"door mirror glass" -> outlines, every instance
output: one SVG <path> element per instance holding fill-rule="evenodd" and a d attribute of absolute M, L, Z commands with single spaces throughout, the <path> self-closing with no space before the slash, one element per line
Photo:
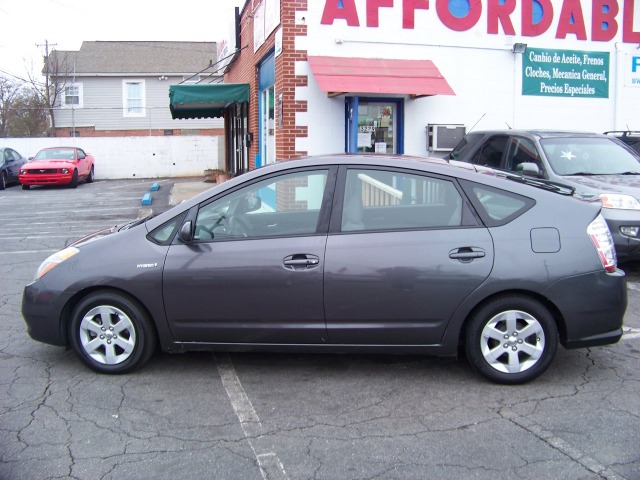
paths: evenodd
<path fill-rule="evenodd" d="M 182 242 L 187 244 L 192 242 L 193 238 L 192 229 L 192 221 L 188 221 L 184 223 L 180 229 L 179 233 L 179 237 Z"/>

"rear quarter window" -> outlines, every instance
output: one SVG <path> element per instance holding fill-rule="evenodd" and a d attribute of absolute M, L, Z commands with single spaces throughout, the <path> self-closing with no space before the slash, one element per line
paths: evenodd
<path fill-rule="evenodd" d="M 524 213 L 535 205 L 535 200 L 527 197 L 503 190 L 472 182 L 466 181 L 460 181 L 472 204 L 478 213 L 485 225 L 491 227 L 504 225 L 512 221 Z"/>

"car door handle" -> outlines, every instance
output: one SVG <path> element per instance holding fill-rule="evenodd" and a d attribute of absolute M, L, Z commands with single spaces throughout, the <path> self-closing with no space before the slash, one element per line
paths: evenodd
<path fill-rule="evenodd" d="M 462 248 L 455 249 L 449 252 L 449 257 L 452 259 L 456 259 L 462 262 L 470 262 L 474 259 L 478 258 L 482 258 L 486 255 L 484 250 L 480 248 L 476 247 L 460 247 Z"/>
<path fill-rule="evenodd" d="M 297 254 L 286 257 L 283 261 L 284 267 L 293 270 L 302 270 L 315 267 L 315 266 L 319 265 L 319 258 L 314 255 L 301 254 Z"/>

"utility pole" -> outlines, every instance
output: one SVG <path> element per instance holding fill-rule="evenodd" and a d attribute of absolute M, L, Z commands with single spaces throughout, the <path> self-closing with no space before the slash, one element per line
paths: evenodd
<path fill-rule="evenodd" d="M 49 50 L 50 44 L 45 38 L 45 44 L 35 44 L 39 48 L 44 47 L 45 53 L 44 57 L 45 75 L 45 83 L 44 94 L 46 107 L 48 111 L 50 134 L 54 133 L 55 125 L 53 107 L 51 100 L 51 92 L 49 64 Z M 58 44 L 53 44 L 50 46 L 54 47 Z"/>

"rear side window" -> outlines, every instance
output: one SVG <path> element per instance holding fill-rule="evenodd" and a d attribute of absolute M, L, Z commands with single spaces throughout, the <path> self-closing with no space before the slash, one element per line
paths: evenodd
<path fill-rule="evenodd" d="M 486 142 L 484 144 L 471 160 L 471 163 L 492 168 L 502 168 L 501 163 L 502 157 L 507 147 L 509 136 L 498 135 L 492 137 Z"/>
<path fill-rule="evenodd" d="M 385 231 L 392 230 L 459 227 L 464 224 L 464 203 L 461 195 L 452 182 L 445 179 L 405 172 L 376 169 L 351 169 L 347 172 L 342 212 L 341 232 L 364 231 Z"/>
<path fill-rule="evenodd" d="M 460 181 L 464 189 L 481 218 L 486 225 L 491 227 L 505 225 L 521 215 L 535 205 L 535 201 L 533 199 L 484 185 L 466 181 Z"/>

